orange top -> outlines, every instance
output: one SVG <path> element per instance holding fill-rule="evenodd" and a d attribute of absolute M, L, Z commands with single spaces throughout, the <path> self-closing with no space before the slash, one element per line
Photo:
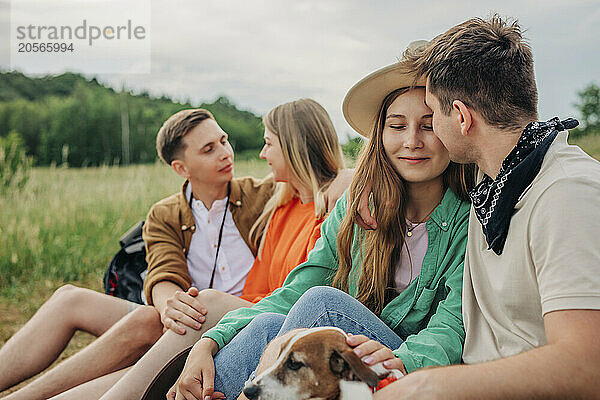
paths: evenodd
<path fill-rule="evenodd" d="M 308 253 L 313 249 L 317 240 L 320 236 L 320 226 L 324 219 L 315 217 L 314 202 L 302 204 L 299 198 L 294 198 L 292 201 L 276 209 L 268 227 L 261 259 L 257 257 L 247 277 L 241 298 L 255 303 L 272 293 L 276 289 L 282 286 L 288 274 L 298 265 L 306 261 Z"/>

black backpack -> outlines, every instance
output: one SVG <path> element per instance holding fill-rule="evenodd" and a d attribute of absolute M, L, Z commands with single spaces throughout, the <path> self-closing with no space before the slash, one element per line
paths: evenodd
<path fill-rule="evenodd" d="M 121 248 L 113 258 L 108 267 L 103 280 L 105 293 L 109 295 L 118 297 L 139 304 L 144 304 L 143 284 L 147 271 L 145 244 L 142 237 L 142 228 L 145 221 L 140 221 L 126 232 L 119 240 Z"/>

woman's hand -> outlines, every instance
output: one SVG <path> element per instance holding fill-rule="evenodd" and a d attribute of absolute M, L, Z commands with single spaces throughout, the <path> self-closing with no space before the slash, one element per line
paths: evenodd
<path fill-rule="evenodd" d="M 167 393 L 167 399 L 172 400 L 194 400 L 225 399 L 225 394 L 218 392 L 214 392 L 214 379 L 215 375 L 214 356 L 218 350 L 218 344 L 211 339 L 205 338 L 197 342 L 193 347 L 189 354 L 182 372 L 174 386 Z"/>
<path fill-rule="evenodd" d="M 206 308 L 196 299 L 199 293 L 198 289 L 191 287 L 187 292 L 177 291 L 166 301 L 166 305 L 161 313 L 161 321 L 166 329 L 170 329 L 177 333 L 182 335 L 186 333 L 185 326 L 198 330 L 202 328 L 202 324 L 205 320 L 205 316 L 207 312 Z"/>
<path fill-rule="evenodd" d="M 383 361 L 383 366 L 389 369 L 398 369 L 406 376 L 407 372 L 401 359 L 396 357 L 391 350 L 382 344 L 363 335 L 349 335 L 346 342 L 352 347 L 354 347 L 353 351 L 357 356 L 361 357 L 362 361 L 368 365 L 372 365 Z"/>

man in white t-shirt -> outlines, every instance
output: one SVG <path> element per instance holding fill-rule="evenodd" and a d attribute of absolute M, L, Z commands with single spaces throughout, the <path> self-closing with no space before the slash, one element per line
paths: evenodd
<path fill-rule="evenodd" d="M 376 399 L 541 399 L 600 398 L 600 169 L 600 164 L 577 147 L 567 145 L 567 130 L 578 125 L 573 119 L 537 122 L 537 94 L 531 49 L 524 41 L 517 23 L 509 24 L 495 16 L 488 20 L 471 19 L 436 37 L 422 53 L 412 55 L 412 67 L 427 78 L 426 103 L 433 110 L 433 129 L 448 149 L 452 160 L 463 163 L 476 163 L 480 170 L 478 184 L 473 191 L 463 290 L 463 311 L 466 334 L 463 358 L 466 365 L 416 371 L 374 394 Z"/>

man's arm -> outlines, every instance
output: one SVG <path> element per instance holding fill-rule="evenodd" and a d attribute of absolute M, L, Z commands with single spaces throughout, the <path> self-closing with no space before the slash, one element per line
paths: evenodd
<path fill-rule="evenodd" d="M 192 282 L 188 272 L 185 250 L 185 237 L 179 222 L 178 216 L 171 215 L 176 212 L 176 202 L 170 198 L 165 202 L 164 200 L 154 205 L 148 213 L 143 229 L 143 236 L 146 246 L 146 260 L 148 264 L 148 273 L 144 281 L 144 292 L 149 305 L 154 305 L 154 285 L 160 282 L 168 281 L 187 291 Z M 189 236 L 192 233 L 188 231 Z"/>
<path fill-rule="evenodd" d="M 191 279 L 187 270 L 187 262 L 183 247 L 185 246 L 184 241 L 179 225 L 173 226 L 173 214 L 175 204 L 171 199 L 171 202 L 155 204 L 149 212 L 144 226 L 143 235 L 146 245 L 148 268 L 148 274 L 144 282 L 144 289 L 149 304 L 154 305 L 160 314 L 163 325 L 166 329 L 170 329 L 179 334 L 186 334 L 186 328 L 201 329 L 201 325 L 205 320 L 206 309 L 196 298 L 198 292 L 197 288 L 189 287 Z M 184 288 L 189 288 L 185 293 Z"/>
<path fill-rule="evenodd" d="M 343 194 L 350 185 L 354 174 L 354 169 L 343 169 L 339 171 L 337 176 L 331 183 L 327 189 L 324 193 L 326 202 L 326 207 L 328 212 L 334 208 L 337 201 Z"/>
<path fill-rule="evenodd" d="M 192 287 L 186 293 L 177 285 L 169 281 L 160 281 L 153 286 L 152 292 L 154 300 L 154 306 L 158 311 L 161 317 L 161 321 L 166 329 L 170 329 L 179 334 L 186 334 L 186 326 L 197 330 L 201 329 L 207 310 L 196 298 L 199 293 L 198 289 Z"/>
<path fill-rule="evenodd" d="M 544 316 L 544 321 L 548 344 L 544 346 L 507 358 L 480 364 L 455 366 L 421 370 L 408 375 L 375 394 L 374 399 L 465 399 L 484 398 L 489 400 L 500 399 L 600 399 L 600 318 L 600 310 L 566 310 L 550 312 Z"/>

